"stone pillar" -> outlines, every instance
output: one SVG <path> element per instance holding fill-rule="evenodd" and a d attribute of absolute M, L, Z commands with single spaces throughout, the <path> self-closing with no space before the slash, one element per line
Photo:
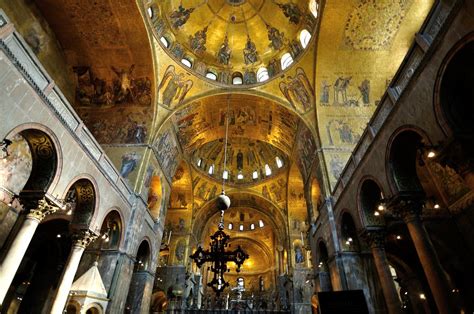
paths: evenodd
<path fill-rule="evenodd" d="M 436 303 L 439 313 L 453 313 L 449 300 L 449 286 L 440 262 L 426 230 L 423 225 L 420 217 L 424 201 L 418 198 L 407 195 L 398 195 L 393 199 L 389 201 L 387 208 L 396 215 L 400 216 L 406 224 L 423 269 L 434 299 Z"/>
<path fill-rule="evenodd" d="M 3 262 L 0 266 L 0 308 L 3 303 L 5 297 L 23 258 L 39 224 L 47 215 L 54 213 L 60 209 L 59 207 L 50 205 L 44 197 L 38 202 L 38 206 L 36 209 L 32 209 L 27 216 L 7 253 Z"/>
<path fill-rule="evenodd" d="M 391 314 L 398 314 L 402 312 L 400 299 L 390 271 L 388 260 L 385 251 L 385 231 L 381 228 L 368 228 L 363 231 L 362 236 L 366 241 L 370 247 L 380 282 L 382 287 L 382 291 L 384 296 L 388 311 Z"/>
<path fill-rule="evenodd" d="M 97 238 L 97 235 L 89 230 L 83 230 L 73 235 L 73 245 L 63 274 L 53 304 L 51 311 L 52 314 L 59 314 L 63 313 L 64 308 L 68 299 L 69 293 L 77 270 L 83 253 L 86 247 L 93 241 Z"/>

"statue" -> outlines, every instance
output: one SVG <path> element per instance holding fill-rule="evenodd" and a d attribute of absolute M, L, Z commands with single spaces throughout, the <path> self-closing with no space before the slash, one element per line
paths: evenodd
<path fill-rule="evenodd" d="M 279 31 L 279 30 L 267 24 L 268 38 L 270 41 L 270 47 L 276 50 L 280 50 L 283 47 L 284 43 L 284 33 Z"/>
<path fill-rule="evenodd" d="M 193 35 L 195 36 L 189 36 L 191 50 L 196 53 L 202 53 L 206 50 L 205 43 L 206 45 L 207 32 L 208 28 L 207 26 L 202 30 L 198 31 Z"/>
<path fill-rule="evenodd" d="M 222 44 L 218 52 L 217 59 L 220 64 L 227 65 L 229 64 L 231 55 L 231 50 L 229 46 L 228 39 L 227 35 L 226 35 Z"/>
<path fill-rule="evenodd" d="M 182 27 L 187 21 L 189 19 L 190 15 L 194 10 L 194 8 L 186 9 L 181 5 L 180 5 L 177 10 L 173 11 L 170 15 L 171 24 L 173 28 L 178 29 Z"/>
<path fill-rule="evenodd" d="M 173 65 L 170 65 L 167 69 L 159 86 L 158 89 L 159 90 L 164 87 L 162 95 L 162 102 L 164 106 L 170 108 L 174 105 L 180 105 L 187 93 L 191 88 L 193 84 L 192 80 L 184 80 L 184 74 L 180 73 L 179 75 L 175 73 L 175 69 Z"/>
<path fill-rule="evenodd" d="M 245 64 L 252 64 L 258 61 L 258 54 L 256 48 L 255 43 L 252 42 L 249 36 L 248 35 L 246 45 L 243 51 L 244 55 L 244 60 Z"/>

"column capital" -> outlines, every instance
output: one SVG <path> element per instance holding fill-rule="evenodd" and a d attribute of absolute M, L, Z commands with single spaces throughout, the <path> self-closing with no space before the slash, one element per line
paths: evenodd
<path fill-rule="evenodd" d="M 82 230 L 75 232 L 72 236 L 73 242 L 73 246 L 84 248 L 84 249 L 96 239 L 97 239 L 98 235 L 89 230 Z"/>
<path fill-rule="evenodd" d="M 401 218 L 406 223 L 416 220 L 421 216 L 422 210 L 424 206 L 425 201 L 423 193 L 419 192 L 406 192 L 402 193 L 399 193 L 395 195 L 388 200 L 386 204 L 387 209 L 396 217 Z"/>
<path fill-rule="evenodd" d="M 52 205 L 47 201 L 45 197 L 44 197 L 38 201 L 38 205 L 36 209 L 31 209 L 27 216 L 29 218 L 35 219 L 41 222 L 46 216 L 54 213 L 61 209 L 60 207 L 53 205 Z"/>
<path fill-rule="evenodd" d="M 446 165 L 455 170 L 459 175 L 464 176 L 469 173 L 474 172 L 474 161 L 471 156 L 472 156 L 472 144 L 466 140 L 458 139 L 453 138 L 445 143 L 440 147 L 439 155 L 435 158 L 441 165 L 446 166 Z M 471 151 L 466 151 L 471 147 Z"/>
<path fill-rule="evenodd" d="M 360 233 L 361 238 L 363 238 L 367 244 L 368 244 L 371 249 L 375 248 L 384 249 L 385 245 L 386 234 L 386 230 L 383 228 L 364 228 Z"/>

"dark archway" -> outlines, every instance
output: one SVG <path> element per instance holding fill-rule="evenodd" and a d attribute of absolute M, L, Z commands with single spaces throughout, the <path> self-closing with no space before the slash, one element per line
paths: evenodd
<path fill-rule="evenodd" d="M 3 304 L 4 314 L 11 309 L 18 309 L 18 313 L 28 313 L 49 312 L 50 307 L 58 286 L 61 275 L 71 249 L 71 240 L 69 232 L 69 221 L 61 219 L 54 219 L 40 224 L 34 236 L 22 261 L 5 300 Z"/>
<path fill-rule="evenodd" d="M 145 293 L 145 289 L 149 280 L 150 275 L 148 271 L 150 260 L 151 252 L 149 243 L 145 240 L 143 240 L 140 245 L 138 249 L 133 268 L 133 273 L 130 285 L 126 304 L 125 313 L 135 313 L 141 309 L 143 298 L 146 297 Z"/>
<path fill-rule="evenodd" d="M 406 130 L 396 135 L 390 148 L 389 159 L 389 168 L 396 189 L 398 193 L 409 192 L 414 192 L 423 193 L 423 189 L 418 177 L 416 170 L 416 164 L 419 151 L 423 147 L 422 138 L 417 132 L 410 130 Z"/>
<path fill-rule="evenodd" d="M 457 51 L 448 63 L 441 81 L 440 92 L 440 101 L 442 110 L 447 121 L 453 132 L 455 137 L 459 137 L 465 139 L 472 139 L 474 135 L 474 89 L 472 88 L 474 85 L 474 41 L 470 41 Z"/>
<path fill-rule="evenodd" d="M 359 209 L 361 214 L 362 220 L 365 225 L 364 227 L 383 226 L 384 224 L 383 215 L 382 215 L 385 208 L 383 204 L 383 195 L 381 190 L 378 184 L 374 181 L 370 179 L 366 179 L 362 184 L 360 189 L 359 200 Z"/>
<path fill-rule="evenodd" d="M 93 217 L 96 206 L 96 194 L 95 187 L 89 179 L 83 178 L 76 181 L 69 189 L 66 195 L 66 202 L 72 204 L 72 208 L 71 208 L 73 216 L 71 223 L 73 229 L 81 230 L 85 230 L 89 229 L 90 224 Z"/>
<path fill-rule="evenodd" d="M 327 291 L 332 291 L 331 276 L 330 277 L 329 259 L 328 252 L 326 244 L 322 240 L 318 242 L 318 263 L 317 270 L 318 268 L 317 281 L 317 290 L 322 292 Z"/>
<path fill-rule="evenodd" d="M 347 211 L 342 214 L 340 225 L 341 239 L 341 246 L 344 251 L 351 251 L 358 252 L 360 249 L 359 240 L 357 234 L 356 226 L 352 217 Z"/>

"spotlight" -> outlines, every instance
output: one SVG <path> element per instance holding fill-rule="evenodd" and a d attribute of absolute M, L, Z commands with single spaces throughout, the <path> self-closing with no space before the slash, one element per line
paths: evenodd
<path fill-rule="evenodd" d="M 424 293 L 420 293 L 419 296 L 420 299 L 422 300 L 426 300 L 426 297 Z"/>
<path fill-rule="evenodd" d="M 439 209 L 440 207 L 440 205 L 436 203 L 435 205 L 434 203 L 434 209 Z"/>
<path fill-rule="evenodd" d="M 385 208 L 383 204 L 378 205 L 378 208 L 376 208 L 380 211 L 383 211 Z"/>
<path fill-rule="evenodd" d="M 56 238 L 57 236 L 57 238 L 61 238 L 61 234 L 57 234 Z"/>
<path fill-rule="evenodd" d="M 376 212 L 374 212 L 375 217 L 376 216 L 380 216 L 380 214 L 377 210 Z"/>
<path fill-rule="evenodd" d="M 398 234 L 396 237 L 397 240 L 400 240 L 401 238 L 400 234 L 399 236 Z"/>
<path fill-rule="evenodd" d="M 436 155 L 435 151 L 431 150 L 427 153 L 427 157 L 430 158 L 434 158 Z"/>

